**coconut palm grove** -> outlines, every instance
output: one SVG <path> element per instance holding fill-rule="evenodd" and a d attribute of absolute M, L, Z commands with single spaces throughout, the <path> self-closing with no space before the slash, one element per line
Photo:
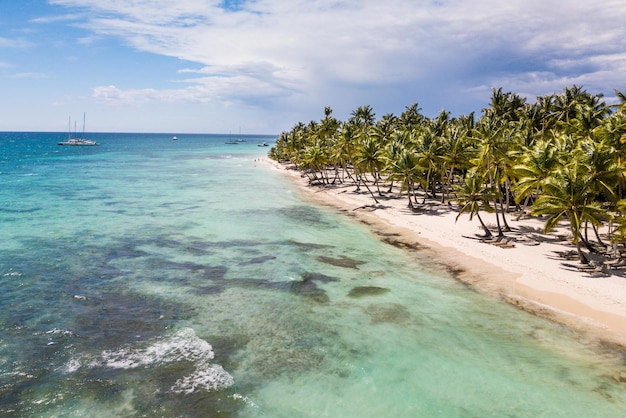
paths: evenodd
<path fill-rule="evenodd" d="M 359 191 L 368 193 L 376 204 L 387 196 L 402 194 L 411 210 L 419 210 L 420 205 L 435 202 L 458 206 L 459 215 L 466 213 L 479 220 L 486 238 L 502 238 L 509 229 L 507 217 L 540 216 L 545 220 L 545 232 L 550 232 L 560 223 L 568 225 L 581 262 L 589 263 L 585 252 L 606 252 L 610 247 L 612 256 L 618 257 L 626 241 L 626 93 L 615 91 L 621 103 L 608 106 L 601 95 L 589 93 L 580 86 L 565 87 L 563 92 L 540 97 L 532 104 L 517 94 L 493 88 L 490 103 L 477 117 L 474 112 L 454 118 L 444 109 L 434 118 L 424 117 L 418 104 L 412 104 L 400 115 L 387 114 L 377 120 L 371 106 L 357 107 L 346 122 L 334 118 L 330 107 L 325 107 L 323 120 L 295 124 L 290 131 L 282 132 L 268 155 L 274 160 L 292 165 L 308 177 L 310 184 L 326 187 L 351 184 Z M 487 219 L 494 220 L 496 227 L 488 228 Z"/>

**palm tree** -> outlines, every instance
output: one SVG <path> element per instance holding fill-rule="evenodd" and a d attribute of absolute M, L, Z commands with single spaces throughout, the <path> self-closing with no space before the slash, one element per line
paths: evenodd
<path fill-rule="evenodd" d="M 418 164 L 426 169 L 426 174 L 423 185 L 425 191 L 422 204 L 424 203 L 430 192 L 433 198 L 435 197 L 435 188 L 433 180 L 433 174 L 440 173 L 443 166 L 442 153 L 443 147 L 440 139 L 435 134 L 433 127 L 427 127 L 422 129 L 418 138 L 417 149 Z"/>
<path fill-rule="evenodd" d="M 513 167 L 513 172 L 518 179 L 514 187 L 517 204 L 525 199 L 523 206 L 518 219 L 522 216 L 530 198 L 534 195 L 535 197 L 539 195 L 542 189 L 544 183 L 555 169 L 561 165 L 561 161 L 556 141 L 553 139 L 538 142 L 531 148 L 523 148 L 521 160 L 518 164 Z"/>
<path fill-rule="evenodd" d="M 614 243 L 626 243 L 626 199 L 621 199 L 616 204 L 616 213 L 612 220 L 616 225 L 611 238 Z"/>
<path fill-rule="evenodd" d="M 323 147 L 328 147 L 330 139 L 334 137 L 338 128 L 339 128 L 340 124 L 338 120 L 331 116 L 333 111 L 330 107 L 325 107 L 324 112 L 325 116 L 320 122 L 320 123 L 315 126 L 315 130 L 312 135 L 313 139 L 318 139 Z"/>
<path fill-rule="evenodd" d="M 391 134 L 390 140 L 386 145 L 384 149 L 383 156 L 384 165 L 381 171 L 387 175 L 391 174 L 394 170 L 394 164 L 400 157 L 401 152 L 405 150 L 405 146 L 407 142 L 408 134 L 405 129 L 398 129 Z M 387 178 L 390 182 L 387 193 L 391 193 L 393 189 L 395 179 L 392 175 Z"/>
<path fill-rule="evenodd" d="M 579 142 L 577 147 L 574 153 L 574 157 L 584 166 L 584 170 L 590 178 L 591 184 L 597 194 L 610 201 L 615 201 L 615 190 L 620 175 L 624 173 L 624 167 L 619 165 L 615 157 L 616 153 L 615 149 L 603 141 L 595 141 L 590 139 L 586 139 Z"/>
<path fill-rule="evenodd" d="M 626 114 L 626 92 L 622 92 L 616 89 L 614 89 L 614 93 L 615 93 L 620 102 L 620 103 L 610 106 L 618 109 L 617 112 L 618 113 Z"/>
<path fill-rule="evenodd" d="M 624 167 L 618 164 L 615 149 L 603 141 L 595 141 L 591 139 L 587 139 L 579 142 L 574 154 L 577 159 L 584 168 L 583 169 L 590 180 L 592 189 L 595 194 L 597 199 L 608 204 L 608 206 L 614 206 L 618 198 L 615 192 L 620 178 L 625 172 Z M 600 236 L 596 227 L 592 225 L 597 241 L 603 246 L 605 246 Z M 588 242 L 587 235 L 587 229 L 585 226 L 585 241 Z"/>
<path fill-rule="evenodd" d="M 323 183 L 328 183 L 328 180 L 324 173 L 328 162 L 328 155 L 327 150 L 318 143 L 314 144 L 314 145 L 307 147 L 304 151 L 302 159 L 302 168 L 311 172 L 312 176 L 311 181 L 317 180 Z M 319 171 L 320 176 L 316 175 Z"/>
<path fill-rule="evenodd" d="M 408 197 L 408 207 L 413 209 L 414 185 L 420 178 L 422 170 L 418 164 L 418 160 L 416 156 L 412 151 L 402 148 L 397 154 L 393 160 L 389 160 L 387 166 L 387 170 L 389 170 L 389 179 L 401 181 L 402 183 L 401 189 L 406 188 Z"/>
<path fill-rule="evenodd" d="M 443 187 L 442 202 L 450 192 L 457 192 L 462 212 L 478 217 L 487 235 L 491 236 L 478 211 L 495 212 L 499 236 L 507 228 L 506 217 L 510 196 L 518 203 L 531 204 L 531 213 L 549 215 L 545 230 L 552 230 L 559 221 L 568 220 L 582 261 L 581 243 L 591 248 L 586 238 L 586 224 L 590 223 L 595 230 L 607 216 L 609 209 L 614 212 L 618 231 L 626 237 L 626 204 L 619 200 L 626 197 L 626 93 L 615 91 L 620 103 L 612 115 L 600 95 L 592 95 L 575 85 L 560 93 L 538 97 L 536 103 L 531 105 L 518 95 L 498 89 L 492 91 L 491 103 L 475 123 L 473 114 L 454 119 L 444 110 L 433 119 L 425 118 L 417 104 L 410 105 L 398 118 L 389 113 L 377 122 L 371 106 L 362 106 L 353 111 L 347 122 L 341 122 L 332 117 L 332 109 L 326 106 L 322 121 L 296 125 L 291 131 L 281 133 L 270 153 L 270 157 L 283 161 L 289 161 L 321 183 L 329 183 L 329 170 L 334 168 L 335 178 L 331 181 L 344 181 L 344 176 L 351 177 L 358 190 L 362 182 L 369 189 L 372 181 L 379 187 L 383 179 L 390 182 L 392 192 L 394 181 L 401 181 L 401 193 L 406 189 L 411 209 L 416 202 L 417 185 L 423 185 L 427 195 L 433 195 L 438 181 Z M 374 180 L 367 180 L 370 173 Z"/>
<path fill-rule="evenodd" d="M 623 168 L 626 161 L 626 107 L 624 107 L 625 111 L 619 111 L 611 115 L 605 119 L 601 127 L 597 128 L 594 132 L 599 138 L 613 148 L 613 157 L 617 166 Z M 618 183 L 616 193 L 618 200 L 626 197 L 624 192 L 626 189 L 626 173 L 622 172 L 618 177 Z"/>
<path fill-rule="evenodd" d="M 338 131 L 335 140 L 332 150 L 332 158 L 335 163 L 336 170 L 335 179 L 340 181 L 341 184 L 344 180 L 344 175 L 347 175 L 358 186 L 357 181 L 353 178 L 348 169 L 348 167 L 353 166 L 355 153 L 356 154 L 353 131 L 355 126 L 344 123 Z M 342 170 L 342 175 L 340 178 L 337 172 L 340 167 Z"/>
<path fill-rule="evenodd" d="M 473 162 L 475 167 L 488 179 L 490 188 L 495 191 L 503 177 L 502 169 L 504 165 L 503 160 L 506 158 L 508 150 L 505 145 L 504 138 L 507 133 L 507 128 L 502 119 L 495 117 L 490 117 L 484 116 L 478 124 L 474 132 L 474 137 L 479 140 L 478 156 Z M 500 217 L 496 209 L 496 220 L 498 231 L 498 236 L 503 236 L 503 229 L 500 221 Z M 493 193 L 494 205 L 496 208 L 499 200 L 502 207 L 502 195 Z M 504 209 L 502 209 L 502 215 L 504 218 Z"/>
<path fill-rule="evenodd" d="M 444 189 L 441 202 L 444 203 L 452 187 L 455 171 L 468 169 L 471 152 L 471 145 L 467 139 L 467 130 L 464 130 L 463 126 L 458 123 L 454 123 L 443 138 L 442 165 L 443 174 L 446 178 L 443 185 Z"/>
<path fill-rule="evenodd" d="M 543 184 L 543 193 L 532 206 L 532 213 L 536 215 L 549 215 L 544 228 L 546 233 L 552 231 L 562 219 L 568 219 L 572 236 L 572 241 L 576 246 L 581 264 L 587 264 L 588 260 L 581 250 L 581 230 L 583 222 L 587 221 L 598 227 L 606 215 L 600 204 L 594 200 L 595 195 L 591 178 L 583 173 L 583 169 L 576 161 L 557 172 Z"/>
<path fill-rule="evenodd" d="M 471 221 L 475 215 L 478 219 L 485 233 L 485 238 L 490 238 L 494 236 L 480 217 L 480 209 L 493 213 L 494 210 L 489 203 L 493 198 L 493 189 L 487 186 L 484 177 L 475 170 L 470 170 L 461 183 L 455 186 L 456 200 L 460 204 L 459 212 L 455 220 L 458 221 L 459 217 L 464 213 L 469 213 Z"/>
<path fill-rule="evenodd" d="M 502 88 L 496 89 L 492 89 L 492 93 L 490 107 L 486 109 L 483 109 L 484 114 L 489 117 L 494 117 L 502 120 L 506 123 L 514 122 L 519 120 L 521 114 L 523 114 L 526 99 L 523 98 L 518 95 L 511 92 L 503 93 Z"/>
<path fill-rule="evenodd" d="M 364 126 L 368 127 L 373 125 L 375 120 L 375 114 L 371 106 L 367 105 L 368 106 L 361 106 L 359 107 L 351 113 L 351 117 L 350 121 L 358 126 Z"/>
<path fill-rule="evenodd" d="M 571 87 L 565 87 L 562 94 L 555 95 L 553 107 L 556 120 L 562 123 L 567 123 L 576 118 L 577 109 L 579 105 L 585 102 L 588 93 L 578 86 L 574 85 Z"/>
<path fill-rule="evenodd" d="M 400 116 L 398 120 L 399 125 L 403 126 L 406 129 L 414 129 L 423 124 L 426 118 L 420 113 L 421 109 L 417 103 L 407 106 L 404 112 Z"/>
<path fill-rule="evenodd" d="M 365 173 L 371 173 L 374 179 L 374 184 L 377 186 L 379 195 L 381 195 L 379 184 L 380 171 L 383 165 L 383 161 L 382 150 L 379 142 L 372 138 L 367 138 L 359 150 L 355 158 L 355 167 L 357 167 L 361 173 L 365 174 L 361 178 L 363 183 L 374 199 L 376 203 L 379 203 L 367 184 Z"/>

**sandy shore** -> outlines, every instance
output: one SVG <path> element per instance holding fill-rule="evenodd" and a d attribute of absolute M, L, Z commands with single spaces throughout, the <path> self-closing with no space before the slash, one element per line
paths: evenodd
<path fill-rule="evenodd" d="M 267 163 L 293 178 L 308 198 L 322 204 L 330 205 L 366 223 L 386 240 L 391 238 L 397 244 L 418 247 L 437 263 L 446 267 L 459 280 L 486 294 L 503 299 L 521 308 L 582 332 L 581 336 L 626 347 L 626 270 L 610 270 L 610 275 L 591 274 L 578 271 L 579 261 L 562 258 L 559 254 L 573 250 L 566 225 L 549 234 L 543 234 L 543 222 L 535 218 L 524 218 L 516 222 L 513 215 L 508 218 L 512 231 L 505 234 L 514 241 L 514 248 L 504 248 L 479 241 L 482 230 L 477 219 L 469 220 L 469 215 L 462 215 L 455 223 L 456 207 L 426 202 L 416 213 L 408 210 L 406 194 L 399 198 L 395 195 L 380 199 L 377 206 L 367 191 L 356 193 L 354 185 L 331 188 L 308 187 L 308 180 L 295 171 L 267 159 Z M 495 222 L 495 214 L 483 214 L 483 219 L 488 225 Z"/>

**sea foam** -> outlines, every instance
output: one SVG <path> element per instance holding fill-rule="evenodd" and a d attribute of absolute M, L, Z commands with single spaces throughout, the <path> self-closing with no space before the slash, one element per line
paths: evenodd
<path fill-rule="evenodd" d="M 71 373 L 81 368 L 91 368 L 133 369 L 142 367 L 146 368 L 185 361 L 193 364 L 195 368 L 194 372 L 177 380 L 169 389 L 177 393 L 192 393 L 198 390 L 213 391 L 229 387 L 234 383 L 232 376 L 219 365 L 211 363 L 214 353 L 210 344 L 195 335 L 194 329 L 185 328 L 172 335 L 159 340 L 144 348 L 130 346 L 114 350 L 106 350 L 96 357 L 89 358 L 85 357 L 73 358 L 66 364 L 65 371 Z"/>

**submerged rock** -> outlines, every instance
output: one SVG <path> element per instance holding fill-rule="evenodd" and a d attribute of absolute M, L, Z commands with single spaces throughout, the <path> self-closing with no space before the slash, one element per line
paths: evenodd
<path fill-rule="evenodd" d="M 365 311 L 370 317 L 372 323 L 383 323 L 404 324 L 408 322 L 410 317 L 409 312 L 405 306 L 398 304 L 386 304 L 384 305 L 371 305 L 366 308 Z"/>
<path fill-rule="evenodd" d="M 365 264 L 365 262 L 349 258 L 344 256 L 337 258 L 330 257 L 324 256 L 318 256 L 317 259 L 318 261 L 335 266 L 347 268 L 357 269 L 359 265 Z"/>
<path fill-rule="evenodd" d="M 307 272 L 302 275 L 303 281 L 319 281 L 325 283 L 331 282 L 335 282 L 339 281 L 339 279 L 335 277 L 325 275 L 321 273 L 313 273 Z"/>
<path fill-rule="evenodd" d="M 302 281 L 295 281 L 290 284 L 289 289 L 291 292 L 299 294 L 319 303 L 329 303 L 329 298 L 325 291 L 319 288 L 315 282 L 323 282 L 323 283 L 340 281 L 338 280 L 340 279 L 319 273 L 313 273 L 307 272 L 302 275 Z"/>
<path fill-rule="evenodd" d="M 360 298 L 370 296 L 375 296 L 387 293 L 391 290 L 390 289 L 381 287 L 373 286 L 358 286 L 350 290 L 347 296 L 354 298 Z"/>
<path fill-rule="evenodd" d="M 273 260 L 277 258 L 274 256 L 260 256 L 245 261 L 240 264 L 242 265 L 246 265 L 261 264 L 271 260 Z"/>
<path fill-rule="evenodd" d="M 305 277 L 302 281 L 295 282 L 291 283 L 290 287 L 290 291 L 298 294 L 308 298 L 316 302 L 321 303 L 329 303 L 329 298 L 325 291 L 318 288 L 313 279 Z"/>
<path fill-rule="evenodd" d="M 205 286 L 199 286 L 194 288 L 194 292 L 200 295 L 212 295 L 221 293 L 224 291 L 224 287 L 220 285 L 209 285 Z"/>

